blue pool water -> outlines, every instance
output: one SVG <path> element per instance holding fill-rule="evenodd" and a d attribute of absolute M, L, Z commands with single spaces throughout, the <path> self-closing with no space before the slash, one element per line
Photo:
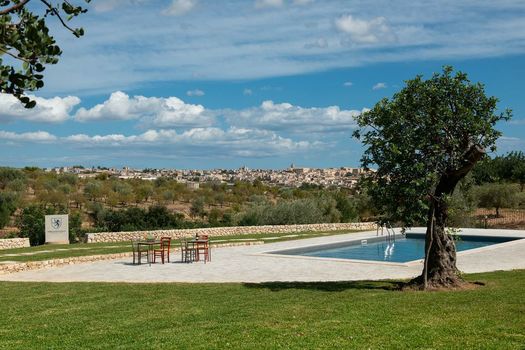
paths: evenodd
<path fill-rule="evenodd" d="M 383 240 L 376 242 L 368 242 L 365 246 L 359 243 L 351 242 L 345 245 L 336 247 L 324 247 L 320 246 L 318 250 L 313 247 L 303 251 L 290 252 L 285 254 L 308 256 L 317 257 L 368 260 L 392 262 L 407 262 L 424 258 L 424 250 L 425 242 L 424 238 L 399 237 L 394 241 Z M 485 237 L 472 240 L 469 236 L 468 239 L 462 239 L 456 242 L 456 247 L 457 251 L 462 251 L 492 245 L 513 239 L 496 239 L 492 240 Z"/>

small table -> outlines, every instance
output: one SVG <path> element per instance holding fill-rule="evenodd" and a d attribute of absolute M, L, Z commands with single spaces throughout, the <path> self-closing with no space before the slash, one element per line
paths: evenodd
<path fill-rule="evenodd" d="M 147 246 L 147 252 L 148 250 L 147 257 L 148 262 L 151 266 L 151 256 L 154 249 L 156 245 L 158 245 L 162 242 L 159 240 L 144 240 L 146 241 L 142 241 L 136 242 L 139 250 L 141 245 L 146 246 Z"/>

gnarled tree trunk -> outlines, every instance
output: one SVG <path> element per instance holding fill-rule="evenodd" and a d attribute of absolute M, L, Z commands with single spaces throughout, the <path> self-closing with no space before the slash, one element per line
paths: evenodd
<path fill-rule="evenodd" d="M 453 238 L 445 232 L 448 214 L 448 209 L 445 197 L 452 194 L 458 182 L 468 174 L 475 164 L 484 154 L 484 150 L 479 145 L 473 145 L 465 154 L 463 163 L 457 168 L 446 171 L 439 180 L 431 200 L 427 223 L 425 250 L 425 261 L 423 270 L 421 275 L 413 280 L 411 284 L 415 285 L 423 289 L 428 289 L 458 287 L 464 283 L 456 266 L 456 250 Z"/>

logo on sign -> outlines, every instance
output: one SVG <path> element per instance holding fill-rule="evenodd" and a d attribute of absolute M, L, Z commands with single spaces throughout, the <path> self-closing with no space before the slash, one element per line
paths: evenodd
<path fill-rule="evenodd" d="M 52 228 L 56 230 L 60 228 L 62 225 L 62 219 L 60 218 L 52 218 L 51 222 Z"/>

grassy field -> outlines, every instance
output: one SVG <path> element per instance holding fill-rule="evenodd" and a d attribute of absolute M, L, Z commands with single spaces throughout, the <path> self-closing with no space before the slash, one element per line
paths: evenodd
<path fill-rule="evenodd" d="M 20 283 L 0 282 L 2 326 L 0 330 L 0 349 L 300 349 L 405 349 L 409 348 L 442 349 L 523 349 L 525 342 L 525 304 L 522 297 L 525 286 L 525 271 L 514 271 L 469 275 L 468 280 L 486 283 L 475 290 L 448 292 L 403 292 L 392 290 L 396 285 L 392 282 L 288 283 L 242 284 L 186 284 Z"/>
<path fill-rule="evenodd" d="M 5 250 L 0 250 L 0 261 L 18 261 L 22 262 L 31 261 L 38 261 L 52 259 L 58 259 L 71 257 L 131 252 L 131 246 L 129 242 L 119 242 L 117 243 L 97 243 L 85 244 L 81 243 L 68 245 L 45 245 L 25 248 L 21 248 Z M 343 231 L 315 232 L 286 233 L 238 235 L 210 238 L 211 244 L 223 244 L 235 242 L 255 241 L 270 242 L 310 238 L 321 236 L 333 235 L 359 231 L 351 231 L 345 230 Z M 179 240 L 174 240 L 172 244 L 176 247 L 180 246 Z"/>

